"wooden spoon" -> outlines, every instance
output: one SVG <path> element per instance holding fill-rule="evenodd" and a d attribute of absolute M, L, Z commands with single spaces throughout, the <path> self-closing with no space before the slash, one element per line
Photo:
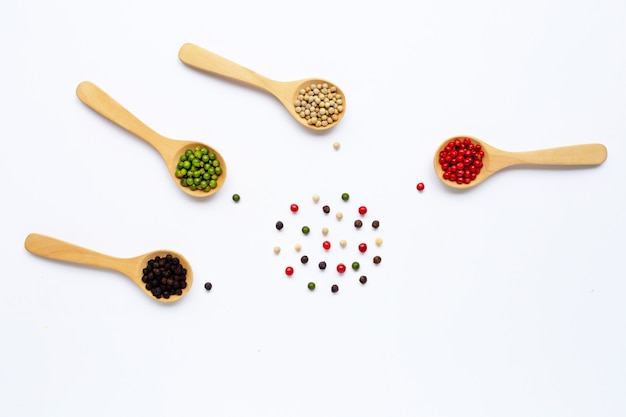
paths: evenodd
<path fill-rule="evenodd" d="M 607 148 L 601 144 L 585 144 L 522 152 L 509 152 L 498 149 L 476 138 L 469 136 L 457 136 L 444 141 L 438 149 L 434 158 L 434 169 L 439 179 L 450 187 L 464 189 L 473 187 L 481 183 L 497 172 L 507 167 L 518 165 L 598 165 L 603 163 L 607 156 Z M 460 184 L 443 178 L 443 170 L 439 162 L 440 152 L 448 143 L 458 138 L 470 138 L 473 143 L 479 143 L 484 151 L 483 166 L 476 179 L 467 184 Z"/>
<path fill-rule="evenodd" d="M 167 138 L 155 132 L 97 86 L 89 81 L 83 81 L 77 86 L 76 93 L 81 101 L 101 115 L 144 140 L 154 147 L 160 154 L 165 162 L 172 178 L 181 190 L 194 197 L 207 197 L 218 191 L 226 179 L 227 170 L 225 161 L 221 154 L 213 148 L 200 142 L 177 140 Z M 217 186 L 209 191 L 195 190 L 180 184 L 180 179 L 176 177 L 177 166 L 181 156 L 188 149 L 193 149 L 197 146 L 206 147 L 215 153 L 223 171 L 217 180 Z"/>
<path fill-rule="evenodd" d="M 179 49 L 179 59 L 184 63 L 194 68 L 246 83 L 264 90 L 275 96 L 299 123 L 311 129 L 320 130 L 328 129 L 336 125 L 343 117 L 345 110 L 338 113 L 338 120 L 323 126 L 316 127 L 308 122 L 296 112 L 295 102 L 301 90 L 314 84 L 327 84 L 331 86 L 335 86 L 343 101 L 343 105 L 345 109 L 345 96 L 340 88 L 333 84 L 322 79 L 312 78 L 289 82 L 281 82 L 269 79 L 249 69 L 191 43 L 186 43 Z"/>
<path fill-rule="evenodd" d="M 69 243 L 47 236 L 33 233 L 28 235 L 25 241 L 25 247 L 30 253 L 47 258 L 80 264 L 112 269 L 122 273 L 132 280 L 145 294 L 158 301 L 167 303 L 175 301 L 188 293 L 193 281 L 193 274 L 189 263 L 182 255 L 170 250 L 157 250 L 132 258 L 118 258 L 103 254 Z M 182 295 L 174 295 L 167 298 L 157 298 L 147 289 L 142 281 L 143 270 L 147 265 L 148 261 L 158 256 L 164 257 L 169 254 L 178 258 L 180 262 L 187 270 L 186 278 L 187 286 L 182 291 Z"/>

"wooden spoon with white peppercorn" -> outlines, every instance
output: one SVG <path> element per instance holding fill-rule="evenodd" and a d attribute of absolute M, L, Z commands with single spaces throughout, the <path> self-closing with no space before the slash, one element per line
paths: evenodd
<path fill-rule="evenodd" d="M 44 235 L 34 233 L 28 235 L 24 244 L 27 251 L 38 256 L 68 262 L 111 269 L 122 273 L 129 278 L 147 295 L 157 301 L 167 303 L 175 301 L 187 294 L 193 282 L 193 274 L 189 263 L 182 255 L 170 250 L 157 250 L 132 258 L 118 258 L 103 254 Z M 146 284 L 142 281 L 143 271 L 147 266 L 149 261 L 154 259 L 158 256 L 164 258 L 170 255 L 178 260 L 181 266 L 187 270 L 184 281 L 186 286 L 180 289 L 180 294 L 168 295 L 168 299 L 163 296 L 158 297 L 150 290 L 146 289 Z"/>
<path fill-rule="evenodd" d="M 584 144 L 521 152 L 511 152 L 498 149 L 474 137 L 468 136 L 456 136 L 444 141 L 437 150 L 434 157 L 434 169 L 439 179 L 450 187 L 463 189 L 473 187 L 481 183 L 492 175 L 505 168 L 520 165 L 548 165 L 590 166 L 602 164 L 607 159 L 607 148 L 601 144 Z M 448 147 L 452 149 L 455 142 L 459 144 L 467 139 L 474 147 L 479 144 L 483 154 L 479 173 L 468 183 L 455 181 L 444 177 L 444 169 L 442 165 L 442 154 Z"/>
<path fill-rule="evenodd" d="M 298 122 L 304 126 L 316 130 L 328 129 L 334 126 L 342 119 L 345 112 L 345 97 L 341 89 L 330 82 L 320 79 L 312 78 L 289 82 L 276 81 L 265 77 L 249 69 L 191 43 L 186 43 L 179 49 L 179 59 L 184 63 L 194 68 L 246 83 L 264 90 L 275 96 Z M 311 92 L 307 91 L 313 85 L 321 91 Z M 313 105 L 319 100 L 323 105 Z M 306 99 L 298 97 L 302 95 L 306 95 Z M 314 107 L 307 108 L 307 104 Z"/>
<path fill-rule="evenodd" d="M 101 115 L 147 142 L 157 150 L 166 164 L 172 178 L 178 187 L 187 194 L 196 197 L 206 197 L 212 195 L 220 189 L 226 178 L 227 170 L 225 161 L 221 154 L 213 148 L 200 142 L 171 139 L 161 135 L 146 125 L 96 85 L 88 81 L 83 81 L 77 86 L 76 93 L 79 99 L 85 104 Z M 215 155 L 215 160 L 219 161 L 220 174 L 206 181 L 216 181 L 203 189 L 196 186 L 183 186 L 180 179 L 177 175 L 180 158 L 187 150 L 193 150 L 198 147 L 209 151 Z"/>

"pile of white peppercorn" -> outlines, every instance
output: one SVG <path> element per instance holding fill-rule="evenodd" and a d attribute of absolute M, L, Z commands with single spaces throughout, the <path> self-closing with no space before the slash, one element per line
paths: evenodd
<path fill-rule="evenodd" d="M 295 109 L 301 118 L 305 118 L 308 124 L 317 127 L 324 127 L 339 120 L 339 114 L 343 112 L 343 96 L 337 92 L 337 88 L 326 83 L 321 84 L 313 84 L 300 90 L 297 98 L 294 103 Z"/>

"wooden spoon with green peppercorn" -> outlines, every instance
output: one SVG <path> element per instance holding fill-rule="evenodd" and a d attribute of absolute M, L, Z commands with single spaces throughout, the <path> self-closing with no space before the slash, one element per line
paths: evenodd
<path fill-rule="evenodd" d="M 179 58 L 183 63 L 200 70 L 212 73 L 248 84 L 266 91 L 275 96 L 301 125 L 316 130 L 324 130 L 333 127 L 343 118 L 345 106 L 345 97 L 341 89 L 335 85 L 325 80 L 313 78 L 287 82 L 276 81 L 265 77 L 251 70 L 193 44 L 187 42 L 179 49 Z"/>
<path fill-rule="evenodd" d="M 145 294 L 158 301 L 167 303 L 175 301 L 187 294 L 193 282 L 193 274 L 189 263 L 182 255 L 170 250 L 157 250 L 132 258 L 119 258 L 110 256 L 47 236 L 33 233 L 28 235 L 25 241 L 25 248 L 31 253 L 43 257 L 62 261 L 111 269 L 122 273 L 132 280 Z M 162 294 L 159 298 L 150 290 L 146 288 L 146 283 L 142 282 L 143 272 L 149 262 L 157 257 L 165 258 L 169 255 L 177 259 L 182 267 L 186 269 L 186 274 L 184 278 L 185 287 L 179 289 L 180 294 L 168 295 L 166 299 Z"/>
<path fill-rule="evenodd" d="M 434 169 L 439 179 L 447 185 L 454 188 L 465 189 L 473 187 L 483 182 L 492 175 L 505 168 L 518 165 L 547 165 L 589 166 L 602 164 L 607 159 L 607 148 L 601 144 L 585 144 L 559 147 L 539 150 L 520 152 L 511 152 L 498 149 L 476 138 L 469 136 L 457 136 L 446 140 L 439 147 L 434 157 Z M 478 164 L 480 171 L 467 183 L 459 183 L 456 179 L 445 178 L 441 158 L 447 147 L 456 150 L 454 146 L 449 146 L 458 139 L 463 140 L 468 139 L 474 147 L 478 144 L 484 155 Z M 445 161 L 449 164 L 454 163 L 463 163 L 463 161 Z M 464 168 L 468 172 L 472 172 Z"/>
<path fill-rule="evenodd" d="M 101 115 L 144 140 L 154 147 L 160 154 L 165 162 L 171 176 L 180 189 L 194 197 L 207 197 L 218 191 L 225 181 L 227 172 L 225 160 L 217 150 L 199 142 L 170 139 L 155 132 L 97 86 L 89 81 L 84 81 L 79 84 L 76 90 L 77 95 L 81 101 Z M 181 161 L 181 156 L 189 151 L 199 152 L 199 159 L 201 163 L 183 168 L 182 163 L 191 164 L 192 157 L 184 157 L 185 162 Z M 195 170 L 200 171 L 198 176 L 191 176 Z"/>

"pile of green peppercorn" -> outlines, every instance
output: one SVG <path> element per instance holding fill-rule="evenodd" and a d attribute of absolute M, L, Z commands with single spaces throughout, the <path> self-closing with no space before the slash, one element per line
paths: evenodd
<path fill-rule="evenodd" d="M 180 158 L 175 175 L 179 179 L 182 186 L 188 187 L 192 190 L 199 190 L 207 192 L 217 188 L 219 175 L 224 171 L 215 153 L 208 148 L 203 146 L 196 146 L 195 149 L 188 149 Z"/>

